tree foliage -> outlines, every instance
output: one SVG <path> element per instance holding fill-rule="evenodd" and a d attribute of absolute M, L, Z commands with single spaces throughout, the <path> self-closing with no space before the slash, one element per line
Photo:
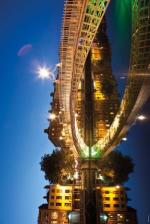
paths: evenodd
<path fill-rule="evenodd" d="M 71 151 L 63 150 L 59 150 L 55 149 L 51 154 L 45 154 L 41 159 L 40 166 L 41 164 L 41 169 L 45 174 L 45 179 L 50 181 L 48 182 L 53 183 L 57 183 L 62 184 L 71 183 L 71 178 L 68 176 L 73 177 L 74 172 L 75 162 L 74 157 Z M 106 157 L 102 159 L 98 162 L 99 169 L 101 174 L 104 178 L 104 182 L 109 185 L 123 184 L 124 182 L 128 181 L 129 177 L 129 174 L 133 172 L 134 168 L 134 165 L 132 159 L 128 156 L 123 155 L 121 152 L 117 151 L 113 151 Z"/>
<path fill-rule="evenodd" d="M 45 154 L 41 159 L 40 166 L 41 164 L 41 169 L 45 174 L 45 179 L 52 183 L 59 183 L 61 184 L 66 182 L 67 180 L 68 182 L 68 176 L 71 175 L 69 176 L 73 175 L 75 162 L 74 161 L 74 157 L 71 151 L 61 150 L 56 149 L 50 154 Z"/>
<path fill-rule="evenodd" d="M 134 165 L 132 159 L 128 156 L 122 154 L 121 152 L 117 151 L 112 151 L 107 157 L 100 161 L 99 166 L 99 167 L 101 170 L 101 172 L 105 179 L 111 184 L 121 184 L 129 180 L 129 174 L 133 172 L 134 170 Z"/>

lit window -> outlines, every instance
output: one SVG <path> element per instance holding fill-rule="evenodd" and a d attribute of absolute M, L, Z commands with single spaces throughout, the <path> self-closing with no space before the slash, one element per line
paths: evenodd
<path fill-rule="evenodd" d="M 58 222 L 56 221 L 51 221 L 51 224 L 58 224 Z"/>
<path fill-rule="evenodd" d="M 115 194 L 119 194 L 121 192 L 117 191 L 112 192 Z"/>
<path fill-rule="evenodd" d="M 65 203 L 66 208 L 67 207 L 70 207 L 71 205 L 71 203 Z"/>
<path fill-rule="evenodd" d="M 55 210 L 54 212 L 51 212 L 51 218 L 53 219 L 57 219 L 58 218 L 58 214 Z"/>
<path fill-rule="evenodd" d="M 65 200 L 71 200 L 71 197 L 69 196 L 65 196 Z"/>

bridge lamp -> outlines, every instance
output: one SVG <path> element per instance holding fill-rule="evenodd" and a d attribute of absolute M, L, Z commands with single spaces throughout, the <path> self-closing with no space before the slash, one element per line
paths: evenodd
<path fill-rule="evenodd" d="M 104 181 L 104 178 L 101 174 L 99 177 L 100 180 Z"/>
<path fill-rule="evenodd" d="M 102 213 L 100 216 L 100 221 L 101 219 L 102 223 L 106 222 L 108 220 L 108 216 L 106 214 Z"/>
<path fill-rule="evenodd" d="M 75 180 L 76 179 L 79 179 L 79 175 L 77 171 L 76 171 L 74 175 Z"/>
<path fill-rule="evenodd" d="M 78 115 L 79 114 L 75 113 L 75 117 L 78 117 Z"/>
<path fill-rule="evenodd" d="M 42 66 L 44 67 L 39 66 L 37 72 L 38 78 L 43 80 L 48 79 L 50 79 L 51 73 L 50 69 L 48 67 Z"/>
<path fill-rule="evenodd" d="M 63 137 L 64 135 L 65 137 L 65 131 L 63 129 L 61 133 Z"/>
<path fill-rule="evenodd" d="M 127 138 L 125 137 L 121 139 L 124 141 L 127 141 Z"/>
<path fill-rule="evenodd" d="M 146 119 L 147 118 L 143 115 L 140 115 L 136 118 L 141 121 L 142 121 Z"/>
<path fill-rule="evenodd" d="M 50 121 L 51 120 L 55 120 L 56 116 L 54 113 L 51 113 L 49 116 Z"/>

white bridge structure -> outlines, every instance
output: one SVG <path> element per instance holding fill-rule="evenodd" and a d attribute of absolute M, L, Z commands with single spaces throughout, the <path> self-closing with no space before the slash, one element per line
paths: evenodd
<path fill-rule="evenodd" d="M 88 158 L 89 154 L 89 146 L 86 145 L 79 132 L 76 120 L 75 111 L 78 87 L 84 68 L 85 63 L 93 41 L 99 26 L 110 2 L 110 0 L 65 0 L 64 13 L 61 38 L 60 53 L 60 65 L 58 78 L 59 88 L 59 100 L 62 113 L 61 120 L 65 134 L 66 143 L 70 149 L 72 149 L 74 153 L 77 157 L 80 156 L 81 149 L 85 157 Z M 133 124 L 141 108 L 150 95 L 150 0 L 133 0 L 132 7 L 132 40 L 130 60 L 130 64 L 128 74 L 128 79 L 124 94 L 118 111 L 105 137 L 92 146 L 91 152 L 94 156 L 100 149 L 104 157 L 117 146 Z"/>

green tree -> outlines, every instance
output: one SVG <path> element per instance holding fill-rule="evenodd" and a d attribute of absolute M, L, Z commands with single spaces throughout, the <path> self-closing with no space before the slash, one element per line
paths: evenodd
<path fill-rule="evenodd" d="M 74 157 L 71 151 L 54 149 L 51 154 L 45 154 L 41 159 L 40 166 L 41 164 L 41 169 L 45 174 L 45 179 L 52 183 L 57 183 L 62 184 L 68 182 L 69 176 L 73 176 L 75 163 L 74 158 Z"/>
<path fill-rule="evenodd" d="M 112 151 L 108 156 L 100 161 L 99 166 L 101 173 L 104 177 L 107 182 L 111 184 L 122 184 L 127 181 L 128 181 L 129 177 L 129 174 L 133 172 L 134 170 L 134 165 L 132 159 L 128 156 L 122 154 L 121 152 L 117 151 Z"/>

